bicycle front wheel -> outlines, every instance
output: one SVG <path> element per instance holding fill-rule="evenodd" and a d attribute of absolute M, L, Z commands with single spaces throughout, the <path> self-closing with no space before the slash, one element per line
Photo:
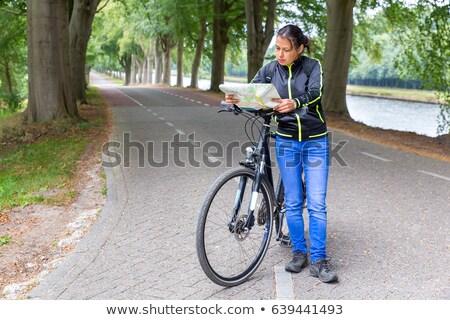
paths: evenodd
<path fill-rule="evenodd" d="M 200 211 L 197 227 L 197 237 L 196 241 L 198 258 L 201 266 L 206 275 L 215 283 L 224 286 L 234 286 L 245 282 L 257 269 L 261 263 L 268 248 L 273 227 L 273 198 L 269 184 L 265 179 L 261 179 L 261 185 L 258 193 L 252 193 L 252 188 L 255 181 L 255 172 L 251 169 L 242 167 L 227 171 L 216 180 L 206 195 Z"/>

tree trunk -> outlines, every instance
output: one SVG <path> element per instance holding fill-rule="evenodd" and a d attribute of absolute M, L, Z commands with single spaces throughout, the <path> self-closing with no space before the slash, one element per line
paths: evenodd
<path fill-rule="evenodd" d="M 177 86 L 182 87 L 183 85 L 183 55 L 184 45 L 184 41 L 185 40 L 181 39 L 178 41 L 177 48 Z"/>
<path fill-rule="evenodd" d="M 123 68 L 125 70 L 124 85 L 128 85 L 130 84 L 131 72 L 131 54 L 125 54 L 120 57 L 119 62 L 120 64 Z"/>
<path fill-rule="evenodd" d="M 147 77 L 146 84 L 152 84 L 153 82 L 153 74 L 154 54 L 155 54 L 154 47 L 154 42 L 153 40 L 149 40 L 149 44 L 145 59 L 146 59 L 146 71 L 148 76 Z"/>
<path fill-rule="evenodd" d="M 352 41 L 353 17 L 353 9 L 355 5 L 355 0 L 327 0 L 327 32 L 324 59 L 324 96 L 322 102 L 323 108 L 326 111 L 349 115 L 346 103 L 346 90 L 351 53 Z"/>
<path fill-rule="evenodd" d="M 171 57 L 172 47 L 171 49 L 170 47 L 165 50 L 163 50 L 163 84 L 169 85 L 170 87 L 171 83 Z"/>
<path fill-rule="evenodd" d="M 148 75 L 147 84 L 152 84 L 153 82 L 153 57 L 149 56 L 147 56 L 147 71 Z"/>
<path fill-rule="evenodd" d="M 219 85 L 224 82 L 224 74 L 225 54 L 228 43 L 229 45 L 228 31 L 228 27 L 225 20 L 225 4 L 224 0 L 214 0 L 214 8 L 213 31 L 213 46 L 212 63 L 211 78 L 210 91 L 219 91 Z"/>
<path fill-rule="evenodd" d="M 196 42 L 196 47 L 195 54 L 192 65 L 191 76 L 191 82 L 190 87 L 193 88 L 198 88 L 198 74 L 201 62 L 201 59 L 203 51 L 206 36 L 207 30 L 207 22 L 204 18 L 199 21 L 200 25 L 200 33 L 198 38 Z"/>
<path fill-rule="evenodd" d="M 248 78 L 248 82 L 250 82 L 264 63 L 265 54 L 272 39 L 274 34 L 274 25 L 276 0 L 261 1 L 259 0 L 245 0 L 245 7 L 247 26 L 247 50 Z M 264 6 L 267 1 L 267 16 L 265 22 L 263 19 Z"/>
<path fill-rule="evenodd" d="M 143 82 L 143 77 L 144 65 L 144 61 L 140 61 L 140 60 L 136 58 L 137 70 L 137 82 L 138 84 L 142 84 Z"/>
<path fill-rule="evenodd" d="M 168 34 L 160 35 L 160 39 L 161 47 L 163 54 L 163 83 L 170 86 L 171 82 L 171 53 L 176 44 L 177 43 L 173 41 L 173 35 L 174 34 L 170 33 Z"/>
<path fill-rule="evenodd" d="M 162 55 L 160 49 L 160 40 L 158 36 L 155 43 L 155 83 L 161 83 L 162 75 Z"/>
<path fill-rule="evenodd" d="M 27 0 L 28 36 L 28 105 L 25 115 L 25 122 L 30 123 L 40 121 L 50 121 L 60 118 L 73 118 L 80 119 L 74 97 L 72 93 L 71 78 L 71 71 L 69 59 L 69 34 L 68 5 L 67 0 L 43 0 L 39 1 Z"/>
<path fill-rule="evenodd" d="M 69 36 L 70 59 L 71 63 L 72 84 L 73 92 L 75 99 L 81 103 L 87 103 L 86 98 L 85 90 L 87 86 L 85 79 L 85 75 L 86 55 L 87 47 L 92 28 L 92 23 L 100 0 L 73 0 L 73 9 L 70 17 Z"/>
<path fill-rule="evenodd" d="M 131 66 L 130 81 L 130 85 L 135 85 L 136 83 L 136 72 L 137 74 L 136 67 L 137 63 L 136 62 L 136 58 L 135 54 L 131 54 Z"/>
<path fill-rule="evenodd" d="M 5 76 L 7 84 L 8 91 L 11 96 L 13 93 L 13 89 L 12 78 L 10 69 L 9 65 L 9 61 L 6 61 L 5 66 Z"/>
<path fill-rule="evenodd" d="M 149 64 L 148 57 L 146 56 L 144 56 L 143 65 L 143 78 L 142 83 L 147 85 L 149 77 L 148 70 L 148 62 Z"/>

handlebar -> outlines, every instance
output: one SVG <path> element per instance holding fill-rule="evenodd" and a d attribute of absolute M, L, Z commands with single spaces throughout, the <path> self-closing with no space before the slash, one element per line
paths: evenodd
<path fill-rule="evenodd" d="M 218 113 L 225 112 L 233 112 L 236 116 L 244 111 L 238 106 L 234 104 L 229 104 L 225 101 L 221 101 L 220 106 Z"/>
<path fill-rule="evenodd" d="M 236 115 L 238 115 L 244 112 L 245 111 L 254 114 L 258 116 L 265 116 L 263 115 L 269 116 L 277 112 L 272 109 L 266 110 L 259 109 L 261 110 L 245 110 L 239 107 L 238 105 L 234 104 L 229 104 L 225 101 L 221 101 L 220 106 L 218 113 L 225 112 L 232 112 Z"/>

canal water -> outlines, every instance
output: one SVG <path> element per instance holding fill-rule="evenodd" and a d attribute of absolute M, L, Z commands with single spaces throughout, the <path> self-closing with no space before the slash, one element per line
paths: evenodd
<path fill-rule="evenodd" d="M 401 131 L 408 131 L 432 137 L 435 137 L 442 133 L 438 132 L 440 109 L 439 105 L 434 104 L 414 102 L 368 97 L 347 95 L 347 106 L 351 117 L 355 120 L 370 126 Z"/>

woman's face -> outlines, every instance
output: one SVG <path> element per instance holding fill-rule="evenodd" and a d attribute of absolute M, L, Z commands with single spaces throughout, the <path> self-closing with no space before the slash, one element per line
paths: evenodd
<path fill-rule="evenodd" d="M 302 44 L 299 48 L 295 48 L 291 42 L 291 41 L 286 38 L 281 37 L 277 36 L 275 47 L 277 61 L 282 65 L 289 65 L 299 58 L 303 50 L 304 46 Z"/>

